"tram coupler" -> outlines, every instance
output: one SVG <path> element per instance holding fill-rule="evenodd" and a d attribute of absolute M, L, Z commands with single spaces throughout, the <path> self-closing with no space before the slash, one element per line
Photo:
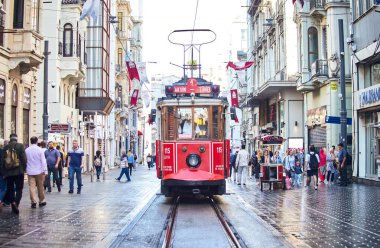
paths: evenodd
<path fill-rule="evenodd" d="M 192 189 L 192 193 L 195 195 L 197 195 L 201 193 L 200 189 Z"/>

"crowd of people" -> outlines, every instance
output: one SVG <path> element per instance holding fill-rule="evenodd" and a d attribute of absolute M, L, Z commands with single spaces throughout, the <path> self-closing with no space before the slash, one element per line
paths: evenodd
<path fill-rule="evenodd" d="M 303 182 L 303 174 L 306 178 L 305 187 L 309 187 L 312 180 L 315 191 L 318 189 L 318 183 L 331 184 L 335 183 L 341 186 L 347 186 L 347 168 L 351 163 L 351 158 L 341 142 L 338 146 L 338 150 L 333 146 L 328 149 L 324 147 L 317 151 L 314 145 L 310 145 L 308 154 L 304 154 L 303 149 L 290 149 L 282 154 L 280 149 L 273 151 L 267 149 L 255 151 L 250 155 L 243 144 L 239 151 L 231 152 L 230 157 L 230 180 L 235 182 L 239 185 L 245 185 L 248 177 L 250 178 L 254 175 L 257 183 L 260 184 L 260 167 L 266 164 L 282 164 L 286 177 L 291 183 L 291 187 L 300 187 Z"/>

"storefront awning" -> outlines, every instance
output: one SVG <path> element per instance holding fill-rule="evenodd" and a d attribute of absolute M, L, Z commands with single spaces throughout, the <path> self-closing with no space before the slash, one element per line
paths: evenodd
<path fill-rule="evenodd" d="M 283 143 L 285 139 L 283 137 L 279 136 L 263 134 L 262 135 L 255 138 L 258 140 L 259 140 L 265 144 L 281 144 Z"/>
<path fill-rule="evenodd" d="M 143 132 L 139 130 L 138 131 L 138 136 L 144 135 L 143 134 Z"/>

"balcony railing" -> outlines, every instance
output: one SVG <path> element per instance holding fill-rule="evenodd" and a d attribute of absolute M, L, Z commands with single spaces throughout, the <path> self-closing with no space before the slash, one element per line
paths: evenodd
<path fill-rule="evenodd" d="M 62 0 L 62 4 L 84 4 L 86 0 Z"/>
<path fill-rule="evenodd" d="M 310 3 L 310 7 L 311 11 L 313 9 L 323 9 L 326 2 L 326 0 L 311 0 Z"/>
<path fill-rule="evenodd" d="M 326 76 L 327 78 L 328 74 L 328 61 L 326 60 L 316 60 L 311 66 L 311 77 Z"/>

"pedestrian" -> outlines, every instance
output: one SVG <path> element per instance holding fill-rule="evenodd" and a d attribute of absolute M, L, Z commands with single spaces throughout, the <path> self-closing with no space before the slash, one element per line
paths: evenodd
<path fill-rule="evenodd" d="M 262 157 L 261 155 L 261 163 L 269 164 L 270 162 L 270 158 L 271 158 L 269 154 L 269 151 L 268 150 L 264 150 L 263 155 Z"/>
<path fill-rule="evenodd" d="M 4 206 L 4 202 L 3 202 L 6 192 L 6 182 L 4 178 L 3 177 L 1 167 L 2 169 L 2 164 L 3 160 L 2 159 L 4 144 L 4 140 L 2 139 L 0 139 L 0 209 Z"/>
<path fill-rule="evenodd" d="M 59 145 L 58 146 L 57 144 L 56 149 L 59 153 L 60 155 L 60 161 L 58 167 L 58 177 L 61 188 L 62 188 L 63 185 L 62 182 L 64 176 L 63 171 L 65 161 L 64 160 L 64 155 L 62 151 L 61 153 L 61 149 Z"/>
<path fill-rule="evenodd" d="M 131 181 L 129 173 L 129 169 L 130 163 L 128 161 L 128 157 L 124 149 L 120 158 L 121 171 L 120 174 L 118 178 L 114 178 L 118 181 L 120 181 L 120 180 L 124 174 L 126 175 L 127 179 L 127 181 Z"/>
<path fill-rule="evenodd" d="M 45 155 L 42 149 L 37 146 L 38 138 L 34 136 L 29 139 L 31 144 L 25 151 L 27 159 L 27 165 L 26 170 L 28 177 L 29 193 L 30 191 L 31 208 L 36 208 L 37 202 L 36 189 L 38 193 L 38 198 L 39 206 L 42 207 L 46 205 L 45 194 L 44 186 L 45 178 L 48 174 L 48 170 Z"/>
<path fill-rule="evenodd" d="M 319 179 L 320 183 L 324 183 L 326 175 L 326 162 L 327 164 L 326 157 L 326 147 L 322 147 L 319 152 L 320 162 L 318 170 Z"/>
<path fill-rule="evenodd" d="M 238 170 L 237 184 L 240 185 L 241 185 L 242 182 L 244 186 L 245 184 L 246 186 L 247 170 L 250 157 L 248 151 L 245 150 L 245 145 L 242 145 L 241 149 L 237 155 L 236 164 L 236 166 Z"/>
<path fill-rule="evenodd" d="M 60 161 L 61 160 L 59 151 L 56 150 L 52 141 L 48 141 L 48 149 L 46 149 L 44 153 L 45 155 L 48 171 L 48 173 L 46 177 L 47 183 L 46 183 L 48 191 L 49 192 L 51 192 L 51 176 L 53 180 L 53 183 L 56 183 L 58 190 L 58 192 L 61 192 L 61 188 L 60 183 L 58 177 L 58 168 Z"/>
<path fill-rule="evenodd" d="M 131 151 L 130 149 L 127 154 L 127 158 L 129 173 L 131 177 L 132 173 L 132 172 L 134 164 L 134 156 L 132 152 Z"/>
<path fill-rule="evenodd" d="M 339 143 L 338 146 L 338 151 L 339 149 L 338 156 L 339 165 L 340 181 L 339 186 L 347 186 L 347 156 L 348 156 L 347 152 L 344 148 L 344 147 L 343 143 Z"/>
<path fill-rule="evenodd" d="M 82 162 L 83 162 L 84 151 L 80 148 L 79 148 L 77 140 L 73 140 L 73 146 L 71 150 L 69 150 L 67 155 L 68 159 L 67 163 L 68 165 L 70 184 L 70 188 L 68 193 L 72 194 L 74 189 L 74 174 L 76 175 L 77 183 L 77 194 L 81 193 L 82 182 L 81 173 L 83 166 Z"/>
<path fill-rule="evenodd" d="M 134 153 L 133 152 L 134 156 L 133 154 L 134 159 L 133 164 L 134 171 L 136 171 L 137 161 L 138 158 L 136 154 Z"/>
<path fill-rule="evenodd" d="M 331 184 L 334 182 L 334 178 L 336 167 L 336 158 L 334 153 L 334 149 L 332 147 L 329 149 L 329 153 L 326 155 L 327 167 L 327 184 Z"/>
<path fill-rule="evenodd" d="M 153 163 L 152 161 L 152 157 L 149 152 L 147 156 L 147 161 L 148 169 L 150 170 L 151 167 L 153 167 L 152 164 Z"/>
<path fill-rule="evenodd" d="M 271 159 L 272 163 L 277 164 L 282 164 L 282 157 L 281 159 L 280 153 L 277 149 L 274 153 L 273 157 Z"/>
<path fill-rule="evenodd" d="M 12 212 L 19 215 L 19 205 L 22 197 L 22 193 L 24 184 L 24 174 L 26 170 L 26 166 L 27 160 L 25 153 L 25 149 L 23 144 L 17 142 L 18 139 L 17 134 L 10 134 L 10 141 L 8 145 L 4 147 L 2 158 L 2 174 L 6 181 L 7 185 L 7 191 L 6 196 L 10 203 L 12 208 Z"/>
<path fill-rule="evenodd" d="M 257 155 L 257 151 L 254 151 L 254 152 L 251 159 L 253 164 L 253 168 L 255 175 L 255 177 L 257 185 L 260 185 L 260 180 L 259 182 L 260 176 L 260 166 L 259 159 Z"/>
<path fill-rule="evenodd" d="M 96 155 L 94 156 L 93 167 L 94 167 L 96 171 L 97 181 L 100 181 L 100 176 L 102 168 L 102 158 L 101 153 L 98 149 L 96 152 Z"/>
<path fill-rule="evenodd" d="M 311 178 L 312 177 L 313 177 L 314 185 L 314 189 L 317 190 L 318 188 L 318 181 L 317 177 L 319 164 L 320 160 L 318 154 L 315 153 L 315 149 L 313 145 L 312 145 L 309 150 L 309 154 L 306 154 L 305 160 L 307 171 L 307 178 L 305 187 L 306 187 L 310 186 Z"/>
<path fill-rule="evenodd" d="M 302 183 L 302 175 L 303 171 L 302 169 L 301 162 L 299 160 L 296 160 L 295 165 L 294 172 L 295 170 L 295 178 L 294 176 L 295 180 L 294 185 L 297 185 L 295 186 L 300 187 Z"/>
<path fill-rule="evenodd" d="M 287 155 L 284 160 L 285 170 L 286 174 L 289 178 L 293 178 L 292 177 L 294 170 L 296 158 L 295 155 L 295 151 L 293 150 L 288 150 L 287 153 Z"/>
<path fill-rule="evenodd" d="M 238 152 L 237 150 L 234 154 L 231 150 L 230 157 L 230 179 L 234 181 L 235 183 L 236 181 L 236 176 L 237 172 L 236 167 L 236 160 Z"/>

